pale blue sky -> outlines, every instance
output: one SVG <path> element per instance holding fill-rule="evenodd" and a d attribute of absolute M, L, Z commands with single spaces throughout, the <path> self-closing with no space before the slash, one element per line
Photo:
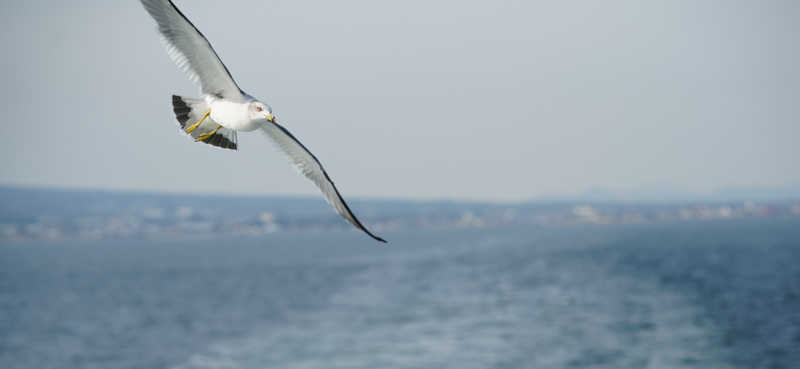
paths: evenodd
<path fill-rule="evenodd" d="M 244 90 L 272 105 L 279 119 L 320 158 L 346 197 L 443 198 L 506 200 L 577 193 L 596 187 L 622 188 L 653 187 L 701 191 L 730 186 L 783 186 L 800 184 L 800 94 L 799 1 L 580 1 L 568 2 L 534 1 L 415 0 L 397 1 L 352 0 L 332 1 L 177 0 L 177 4 L 207 36 Z M 194 143 L 179 133 L 171 110 L 170 94 L 197 96 L 197 90 L 166 56 L 152 21 L 137 1 L 32 1 L 0 3 L 2 59 L 0 71 L 4 142 L 0 149 L 0 183 L 120 189 L 262 194 L 317 194 L 315 187 L 296 174 L 259 133 L 240 134 L 240 152 L 229 152 Z"/>

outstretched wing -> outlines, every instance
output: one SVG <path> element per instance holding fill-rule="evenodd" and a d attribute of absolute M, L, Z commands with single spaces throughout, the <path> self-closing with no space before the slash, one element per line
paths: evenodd
<path fill-rule="evenodd" d="M 184 70 L 192 81 L 199 84 L 203 94 L 215 96 L 236 101 L 244 100 L 242 92 L 206 38 L 199 31 L 177 8 L 170 0 L 140 0 L 144 7 L 155 20 L 159 31 L 166 45 L 168 54 L 180 69 Z"/>
<path fill-rule="evenodd" d="M 316 157 L 285 128 L 276 123 L 270 123 L 265 125 L 262 129 L 271 140 L 276 143 L 283 152 L 288 155 L 290 160 L 302 174 L 312 181 L 322 192 L 328 202 L 335 210 L 339 214 L 356 227 L 363 231 L 376 240 L 386 243 L 386 241 L 370 232 L 354 215 L 340 194 L 338 190 Z"/>

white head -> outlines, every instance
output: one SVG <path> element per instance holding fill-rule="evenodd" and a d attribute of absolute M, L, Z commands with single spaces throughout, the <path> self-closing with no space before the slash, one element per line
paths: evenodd
<path fill-rule="evenodd" d="M 259 101 L 252 101 L 249 106 L 250 119 L 255 120 L 263 120 L 265 119 L 270 122 L 275 122 L 275 117 L 272 112 L 272 108 L 269 106 Z"/>

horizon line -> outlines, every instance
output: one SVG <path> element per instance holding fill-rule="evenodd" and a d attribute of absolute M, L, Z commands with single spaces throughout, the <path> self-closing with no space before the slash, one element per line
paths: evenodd
<path fill-rule="evenodd" d="M 497 205 L 520 205 L 541 203 L 599 203 L 622 204 L 667 204 L 701 202 L 788 201 L 800 201 L 800 185 L 789 185 L 787 186 L 735 186 L 716 189 L 707 193 L 703 193 L 673 189 L 663 189 L 649 192 L 636 189 L 627 191 L 596 187 L 574 195 L 543 195 L 513 200 L 435 197 L 398 197 L 352 196 L 354 201 L 372 201 L 436 203 L 477 203 Z M 245 193 L 202 191 L 193 191 L 179 192 L 166 189 L 106 188 L 85 186 L 10 183 L 0 182 L 0 190 L 8 189 L 62 192 L 98 192 L 124 194 L 159 195 L 196 197 L 201 196 L 232 197 L 237 198 L 264 198 L 313 199 L 318 197 L 314 194 L 272 193 Z"/>

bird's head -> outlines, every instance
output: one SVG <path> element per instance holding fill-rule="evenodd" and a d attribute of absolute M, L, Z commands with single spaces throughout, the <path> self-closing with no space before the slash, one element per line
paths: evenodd
<path fill-rule="evenodd" d="M 258 101 L 254 101 L 250 103 L 250 118 L 254 120 L 266 120 L 273 123 L 275 122 L 275 117 L 270 106 Z"/>

